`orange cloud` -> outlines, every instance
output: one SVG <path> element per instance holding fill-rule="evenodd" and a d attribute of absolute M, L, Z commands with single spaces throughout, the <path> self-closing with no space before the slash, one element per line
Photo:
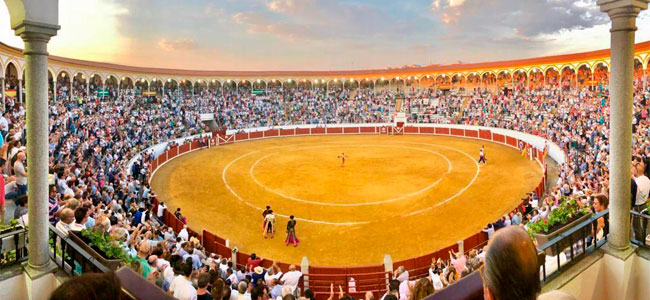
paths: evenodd
<path fill-rule="evenodd" d="M 164 38 L 160 40 L 159 40 L 157 44 L 159 48 L 160 48 L 166 51 L 170 51 L 187 50 L 193 49 L 195 47 L 195 43 L 193 40 L 189 39 L 181 39 L 169 40 Z"/>

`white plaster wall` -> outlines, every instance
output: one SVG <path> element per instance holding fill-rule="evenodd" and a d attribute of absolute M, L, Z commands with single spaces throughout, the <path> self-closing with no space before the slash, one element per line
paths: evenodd
<path fill-rule="evenodd" d="M 21 274 L 2 281 L 0 281 L 0 299 L 7 300 L 16 300 L 27 299 L 27 293 L 25 281 L 25 274 L 23 273 Z"/>

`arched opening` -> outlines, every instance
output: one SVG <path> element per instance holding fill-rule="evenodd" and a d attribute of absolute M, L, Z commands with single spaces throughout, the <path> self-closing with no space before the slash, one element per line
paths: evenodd
<path fill-rule="evenodd" d="M 430 88 L 435 85 L 435 81 L 433 77 L 430 75 L 426 75 L 422 77 L 421 77 L 418 82 L 419 85 L 428 88 Z"/>
<path fill-rule="evenodd" d="M 262 80 L 258 79 L 252 83 L 252 89 L 255 90 L 261 90 L 265 91 L 266 89 L 266 82 Z"/>
<path fill-rule="evenodd" d="M 6 99 L 12 98 L 15 101 L 19 100 L 18 96 L 22 91 L 22 87 L 19 86 L 19 81 L 18 70 L 16 66 L 15 66 L 13 62 L 9 62 L 5 68 L 5 81 Z"/>
<path fill-rule="evenodd" d="M 609 81 L 609 72 L 608 67 L 605 63 L 601 62 L 599 64 L 598 62 L 594 68 L 593 78 L 594 77 L 595 84 L 599 85 L 604 86 L 608 85 Z"/>
<path fill-rule="evenodd" d="M 213 93 L 220 93 L 221 91 L 221 82 L 217 80 L 211 80 L 210 82 L 209 80 L 208 87 L 209 91 Z"/>
<path fill-rule="evenodd" d="M 241 80 L 238 84 L 237 88 L 239 92 L 246 93 L 251 93 L 252 91 L 252 85 L 250 81 L 246 80 Z"/>
<path fill-rule="evenodd" d="M 581 86 L 591 85 L 592 83 L 592 72 L 590 68 L 585 64 L 582 65 L 578 67 L 578 84 Z"/>
<path fill-rule="evenodd" d="M 57 85 L 56 92 L 57 93 L 56 97 L 57 101 L 61 101 L 66 100 L 71 101 L 71 78 L 70 74 L 66 71 L 62 71 L 57 74 L 56 85 Z"/>
<path fill-rule="evenodd" d="M 197 95 L 203 95 L 204 91 L 205 93 L 207 89 L 207 82 L 204 80 L 198 79 L 194 84 L 194 93 Z"/>
<path fill-rule="evenodd" d="M 536 89 L 543 86 L 544 84 L 544 74 L 542 70 L 538 68 L 533 68 L 529 73 L 529 89 Z"/>
<path fill-rule="evenodd" d="M 224 92 L 227 93 L 235 92 L 237 88 L 237 83 L 234 81 L 229 79 L 224 82 L 222 87 Z"/>
<path fill-rule="evenodd" d="M 355 90 L 359 88 L 359 82 L 356 80 L 351 78 L 347 80 L 345 80 L 344 84 L 344 88 L 348 90 Z"/>
<path fill-rule="evenodd" d="M 496 75 L 492 72 L 486 72 L 482 74 L 481 79 L 482 86 L 486 88 L 489 87 L 491 87 L 496 85 Z"/>
<path fill-rule="evenodd" d="M 560 74 L 560 78 L 561 84 L 563 89 L 567 89 L 572 87 L 576 85 L 576 73 L 574 69 L 570 66 L 566 66 L 561 70 Z"/>
<path fill-rule="evenodd" d="M 267 85 L 267 90 L 273 92 L 277 92 L 281 90 L 283 85 L 281 81 L 276 79 L 272 79 Z"/>
<path fill-rule="evenodd" d="M 89 81 L 90 85 L 90 95 L 93 96 L 97 96 L 97 93 L 104 88 L 104 81 L 100 74 L 94 74 L 90 77 Z"/>
<path fill-rule="evenodd" d="M 634 61 L 634 75 L 635 81 L 639 82 L 642 81 L 644 73 L 643 66 L 643 64 L 641 60 L 637 58 L 635 58 Z"/>
<path fill-rule="evenodd" d="M 374 89 L 374 81 L 368 78 L 366 78 L 360 81 L 360 88 L 364 90 L 367 90 Z"/>
<path fill-rule="evenodd" d="M 417 77 L 413 76 L 408 76 L 405 81 L 405 83 L 407 87 L 411 87 L 416 84 L 417 84 Z"/>
<path fill-rule="evenodd" d="M 316 79 L 315 81 L 314 79 L 313 87 L 317 93 L 325 92 L 327 83 L 326 80 L 320 79 Z"/>
<path fill-rule="evenodd" d="M 312 82 L 309 80 L 305 79 L 298 81 L 298 89 L 301 91 L 308 91 L 312 89 Z"/>
<path fill-rule="evenodd" d="M 179 87 L 180 92 L 185 96 L 194 94 L 193 93 L 193 83 L 189 80 L 185 79 L 180 82 Z"/>
<path fill-rule="evenodd" d="M 560 74 L 558 70 L 554 67 L 550 67 L 546 70 L 545 75 L 545 83 L 552 86 L 557 86 L 559 82 L 560 76 Z"/>
<path fill-rule="evenodd" d="M 172 79 L 168 79 L 165 83 L 164 87 L 166 95 L 172 95 L 176 93 L 178 89 L 178 83 L 176 80 Z"/>
<path fill-rule="evenodd" d="M 134 88 L 134 84 L 133 80 L 129 77 L 122 77 L 122 78 L 120 81 L 120 89 L 122 92 L 123 93 L 128 91 L 129 92 Z"/>
<path fill-rule="evenodd" d="M 453 88 L 457 88 L 464 87 L 466 83 L 465 77 L 461 74 L 456 74 L 452 76 L 451 80 L 451 84 Z"/>
<path fill-rule="evenodd" d="M 400 91 L 403 90 L 405 81 L 404 80 L 403 78 L 399 77 L 394 77 L 390 82 L 390 87 L 391 89 Z"/>
<path fill-rule="evenodd" d="M 435 80 L 436 86 L 439 88 L 443 88 L 449 85 L 450 85 L 450 78 L 444 74 L 440 75 L 438 75 Z"/>
<path fill-rule="evenodd" d="M 284 86 L 283 90 L 284 92 L 291 91 L 295 90 L 297 87 L 297 83 L 296 81 L 292 79 L 288 79 L 285 83 L 284 81 Z"/>
<path fill-rule="evenodd" d="M 146 79 L 142 78 L 140 78 L 136 80 L 135 85 L 135 90 L 136 88 L 138 94 L 143 95 L 144 93 L 149 91 L 149 83 Z"/>
<path fill-rule="evenodd" d="M 150 87 L 149 89 L 157 94 L 162 94 L 163 82 L 162 80 L 154 78 L 154 79 L 151 80 Z"/>
<path fill-rule="evenodd" d="M 525 89 L 526 87 L 528 75 L 527 74 L 524 70 L 516 70 L 513 74 L 514 88 L 519 89 Z"/>
<path fill-rule="evenodd" d="M 506 87 L 512 88 L 512 75 L 507 71 L 502 71 L 497 74 L 497 85 L 499 88 Z"/>
<path fill-rule="evenodd" d="M 334 92 L 338 92 L 342 91 L 343 87 L 343 83 L 342 81 L 337 79 L 334 79 L 327 82 L 327 92 L 329 93 Z"/>
<path fill-rule="evenodd" d="M 48 100 L 51 101 L 53 100 L 54 86 L 54 80 L 53 76 L 52 71 L 48 69 Z M 4 87 L 0 87 L 0 95 L 4 93 Z"/>
<path fill-rule="evenodd" d="M 376 90 L 383 89 L 387 89 L 385 88 L 389 87 L 389 80 L 383 77 L 382 77 L 378 79 L 377 80 L 375 83 L 375 88 Z"/>
<path fill-rule="evenodd" d="M 480 87 L 481 83 L 481 77 L 476 73 L 470 73 L 467 77 L 467 85 L 471 87 L 472 88 Z"/>
<path fill-rule="evenodd" d="M 113 75 L 109 75 L 106 80 L 105 85 L 105 90 L 108 89 L 107 93 L 102 94 L 105 96 L 111 97 L 115 97 L 118 88 L 119 82 L 118 84 L 118 79 L 117 77 Z"/>
<path fill-rule="evenodd" d="M 73 95 L 76 97 L 82 97 L 87 96 L 87 80 L 84 74 L 80 72 L 79 72 L 74 76 L 73 81 Z"/>

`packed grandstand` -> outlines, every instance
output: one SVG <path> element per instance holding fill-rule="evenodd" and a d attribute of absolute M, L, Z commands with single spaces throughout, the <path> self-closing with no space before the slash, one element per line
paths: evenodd
<path fill-rule="evenodd" d="M 548 188 L 524 199 L 518 209 L 485 227 L 486 238 L 504 227 L 520 226 L 528 230 L 530 224 L 545 219 L 566 201 L 575 201 L 581 207 L 600 213 L 607 208 L 608 184 L 609 95 L 607 65 L 596 64 L 593 73 L 590 68 L 567 69 L 517 74 L 500 73 L 482 78 L 476 75 L 461 79 L 424 77 L 430 84 L 408 84 L 409 77 L 377 87 L 382 78 L 364 85 L 361 79 L 351 86 L 339 81 L 334 85 L 278 84 L 257 89 L 254 81 L 235 87 L 201 85 L 184 88 L 165 84 L 153 89 L 130 82 L 124 85 L 115 78 L 75 85 L 70 82 L 71 76 L 58 74 L 51 81 L 49 111 L 50 188 L 49 201 L 49 222 L 64 235 L 88 229 L 109 236 L 118 244 L 131 268 L 145 279 L 178 297 L 192 292 L 222 300 L 256 299 L 260 293 L 274 299 L 293 294 L 311 299 L 330 295 L 329 283 L 305 290 L 299 266 L 267 262 L 252 254 L 243 264 L 223 255 L 209 252 L 200 235 L 186 227 L 169 226 L 169 217 L 187 223 L 180 210 L 166 212 L 149 185 L 155 153 L 147 150 L 150 146 L 184 137 L 194 137 L 201 143 L 211 130 L 201 120 L 201 114 L 213 114 L 219 128 L 236 132 L 243 129 L 289 125 L 316 125 L 322 128 L 332 124 L 393 123 L 398 113 L 404 113 L 409 124 L 428 123 L 473 125 L 509 129 L 542 137 L 557 145 L 565 152 L 566 161 L 558 167 L 557 180 Z M 0 191 L 8 201 L 2 205 L 2 220 L 15 219 L 27 226 L 27 214 L 25 145 L 26 141 L 25 106 L 20 100 L 17 72 L 7 67 L 4 113 L 0 119 L 0 167 L 7 178 Z M 388 292 L 376 287 L 363 296 L 387 299 L 418 300 L 437 292 L 479 269 L 486 255 L 481 246 L 474 249 L 433 258 L 426 272 L 411 272 L 401 265 L 388 274 Z M 650 89 L 646 84 L 646 75 L 637 72 L 634 88 L 633 190 L 650 191 L 650 130 L 648 123 Z M 607 231 L 607 223 L 599 221 L 595 232 Z M 638 240 L 647 239 L 638 231 L 634 231 Z M 630 207 L 640 207 L 634 197 Z"/>

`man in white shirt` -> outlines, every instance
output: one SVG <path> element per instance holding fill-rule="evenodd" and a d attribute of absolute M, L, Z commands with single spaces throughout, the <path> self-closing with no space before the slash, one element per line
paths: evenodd
<path fill-rule="evenodd" d="M 633 209 L 638 212 L 641 212 L 644 208 L 645 204 L 648 200 L 648 196 L 650 193 L 650 179 L 644 174 L 643 170 L 643 166 L 634 160 L 633 164 L 632 171 L 637 188 L 636 190 L 635 201 Z M 637 218 L 633 218 L 633 228 L 635 239 L 641 241 L 645 239 L 643 235 L 643 229 L 646 222 L 642 222 Z"/>
<path fill-rule="evenodd" d="M 191 264 L 181 263 L 180 269 L 182 274 L 174 278 L 170 286 L 169 291 L 174 297 L 180 300 L 197 300 L 197 294 L 196 290 L 193 286 L 191 280 L 192 268 Z"/>
<path fill-rule="evenodd" d="M 178 232 L 178 237 L 182 239 L 180 240 L 187 241 L 189 240 L 189 234 L 187 229 L 187 225 L 184 225 L 182 230 Z"/>
<path fill-rule="evenodd" d="M 165 202 L 160 202 L 157 209 L 157 217 L 162 219 L 164 210 L 167 208 L 164 203 Z"/>
<path fill-rule="evenodd" d="M 267 286 L 271 286 L 275 279 L 280 279 L 283 274 L 283 273 L 279 267 L 278 268 L 275 262 L 273 264 L 268 270 L 264 276 L 264 279 L 267 285 Z"/>
<path fill-rule="evenodd" d="M 289 271 L 282 276 L 281 281 L 284 286 L 290 286 L 293 294 L 295 291 L 299 282 L 299 281 L 303 274 L 299 271 L 296 270 L 296 266 L 294 265 L 290 265 L 289 267 Z"/>
<path fill-rule="evenodd" d="M 67 208 L 64 208 L 59 216 L 60 220 L 57 222 L 56 227 L 57 229 L 67 236 L 70 229 L 70 225 L 74 222 L 74 213 L 71 209 Z"/>

